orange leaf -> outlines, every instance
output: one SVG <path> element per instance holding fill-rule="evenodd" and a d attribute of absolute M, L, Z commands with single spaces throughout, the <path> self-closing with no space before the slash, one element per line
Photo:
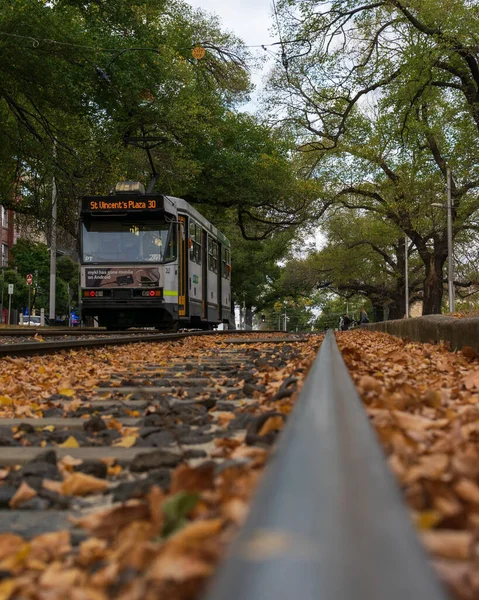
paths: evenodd
<path fill-rule="evenodd" d="M 179 582 L 185 581 L 190 579 L 203 578 L 207 577 L 212 573 L 214 566 L 196 557 L 180 554 L 163 553 L 157 558 L 153 562 L 147 575 L 148 579 L 157 581 L 168 580 Z"/>
<path fill-rule="evenodd" d="M 273 431 L 277 431 L 281 430 L 284 426 L 284 419 L 278 416 L 274 416 L 269 418 L 268 418 L 261 428 L 259 432 L 259 436 L 263 436 Z"/>
<path fill-rule="evenodd" d="M 10 533 L 2 533 L 0 536 L 0 561 L 9 556 L 17 552 L 25 543 L 22 537 L 18 535 Z"/>
<path fill-rule="evenodd" d="M 61 493 L 62 482 L 53 480 L 46 479 L 42 481 L 42 486 L 46 489 L 53 492 L 57 493 Z"/>
<path fill-rule="evenodd" d="M 454 559 L 467 559 L 471 556 L 473 535 L 472 532 L 451 530 L 436 530 L 432 531 L 426 531 L 421 533 L 421 538 L 428 551 L 437 556 Z"/>
<path fill-rule="evenodd" d="M 102 492 L 108 487 L 108 483 L 104 480 L 95 477 L 81 472 L 75 472 L 70 475 L 68 475 L 61 485 L 61 493 L 65 495 L 82 496 L 97 492 Z"/>
<path fill-rule="evenodd" d="M 223 525 L 223 518 L 212 519 L 197 521 L 190 523 L 169 538 L 168 550 L 173 549 L 183 552 L 201 547 L 204 543 L 206 538 L 213 536 L 219 533 Z"/>
<path fill-rule="evenodd" d="M 461 479 L 454 487 L 454 489 L 460 498 L 468 502 L 475 504 L 479 504 L 479 487 L 476 483 L 469 479 Z"/>
<path fill-rule="evenodd" d="M 9 502 L 9 506 L 12 508 L 15 508 L 30 499 L 36 496 L 37 492 L 25 482 L 22 483 L 14 495 Z"/>
<path fill-rule="evenodd" d="M 193 492 L 214 489 L 214 464 L 206 464 L 193 468 L 181 463 L 175 470 L 172 475 L 170 488 L 170 492 L 173 494 L 180 491 Z"/>
<path fill-rule="evenodd" d="M 476 370 L 471 372 L 464 378 L 463 383 L 467 390 L 475 389 L 479 388 L 479 370 Z"/>

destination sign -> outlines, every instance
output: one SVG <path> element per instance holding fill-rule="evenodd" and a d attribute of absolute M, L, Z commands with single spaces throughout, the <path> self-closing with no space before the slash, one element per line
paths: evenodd
<path fill-rule="evenodd" d="M 142 212 L 159 211 L 164 210 L 164 203 L 162 198 L 121 198 L 113 196 L 109 197 L 83 198 L 82 209 L 82 213 L 113 212 Z"/>
<path fill-rule="evenodd" d="M 89 203 L 90 210 L 153 210 L 157 209 L 157 200 L 128 200 L 110 201 L 98 200 L 100 201 L 90 200 Z"/>

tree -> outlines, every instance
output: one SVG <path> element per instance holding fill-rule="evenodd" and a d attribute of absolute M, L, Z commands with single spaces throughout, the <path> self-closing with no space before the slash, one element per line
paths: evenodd
<path fill-rule="evenodd" d="M 47 245 L 20 238 L 16 242 L 11 251 L 11 259 L 9 263 L 9 268 L 5 273 L 5 284 L 14 283 L 14 294 L 12 300 L 12 307 L 18 309 L 28 308 L 29 292 L 26 282 L 26 275 L 33 274 L 33 283 L 30 289 L 31 295 L 31 307 L 37 309 L 49 307 L 50 281 L 50 257 Z M 57 304 L 60 313 L 67 313 L 67 307 L 78 301 L 78 265 L 68 256 L 58 257 L 57 264 L 56 293 Z M 5 287 L 4 292 L 5 299 L 7 291 Z"/>
<path fill-rule="evenodd" d="M 443 268 L 447 257 L 446 222 L 432 212 L 431 203 L 444 203 L 446 172 L 450 167 L 455 175 L 452 192 L 454 200 L 454 236 L 458 239 L 467 232 L 478 205 L 479 168 L 477 153 L 473 151 L 479 141 L 477 100 L 479 87 L 478 69 L 477 24 L 471 4 L 456 2 L 446 16 L 436 0 L 407 5 L 397 0 L 386 0 L 370 4 L 352 1 L 337 0 L 331 3 L 286 1 L 280 4 L 280 25 L 285 40 L 296 40 L 282 45 L 282 64 L 273 74 L 270 85 L 274 95 L 269 107 L 275 107 L 279 118 L 296 134 L 310 175 L 323 180 L 323 194 L 352 211 L 365 211 L 387 220 L 411 238 L 424 265 L 424 313 L 440 312 L 443 292 Z"/>
<path fill-rule="evenodd" d="M 61 0 L 46 3 L 35 0 L 10 0 L 0 11 L 0 39 L 7 62 L 0 66 L 0 112 L 6 120 L 2 181 L 6 182 L 0 202 L 49 222 L 51 190 L 53 175 L 58 189 L 59 221 L 75 237 L 79 196 L 106 193 L 121 179 L 134 179 L 149 184 L 152 175 L 157 190 L 221 209 L 234 208 L 243 235 L 252 239 L 263 239 L 275 232 L 304 222 L 315 193 L 313 184 L 301 180 L 290 160 L 291 144 L 252 117 L 235 113 L 236 106 L 247 98 L 250 87 L 247 65 L 248 53 L 241 41 L 220 30 L 217 19 L 195 10 L 182 1 L 146 0 L 108 2 Z M 199 60 L 191 55 L 195 46 L 206 50 Z"/>
<path fill-rule="evenodd" d="M 405 313 L 405 239 L 400 232 L 389 224 L 377 219 L 370 215 L 359 215 L 344 209 L 340 210 L 336 209 L 333 214 L 328 214 L 327 226 L 323 231 L 327 237 L 324 247 L 319 251 L 312 252 L 305 259 L 297 259 L 286 264 L 283 279 L 285 288 L 300 290 L 309 294 L 315 289 L 329 290 L 345 299 L 362 297 L 364 302 L 368 301 L 373 309 L 376 320 L 382 320 L 383 313 L 386 309 L 390 318 L 402 318 Z M 418 298 L 422 280 L 422 270 L 417 255 L 412 250 L 410 242 L 407 249 L 409 260 L 409 292 L 410 302 Z"/>

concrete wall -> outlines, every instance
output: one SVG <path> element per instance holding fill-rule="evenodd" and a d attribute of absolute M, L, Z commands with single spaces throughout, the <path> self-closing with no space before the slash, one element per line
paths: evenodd
<path fill-rule="evenodd" d="M 373 323 L 361 326 L 369 330 L 386 332 L 399 337 L 421 342 L 430 342 L 435 343 L 441 341 L 445 341 L 449 342 L 451 346 L 451 350 L 461 349 L 465 346 L 469 346 L 479 351 L 479 317 L 459 319 L 451 317 L 439 315 L 431 315 L 422 317 Z"/>

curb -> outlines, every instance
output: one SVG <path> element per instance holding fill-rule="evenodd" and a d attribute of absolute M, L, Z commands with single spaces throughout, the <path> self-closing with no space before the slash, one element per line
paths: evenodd
<path fill-rule="evenodd" d="M 439 315 L 430 315 L 422 317 L 388 321 L 366 324 L 361 327 L 369 330 L 386 332 L 395 336 L 425 343 L 449 342 L 452 351 L 461 349 L 468 345 L 479 352 L 479 317 L 461 319 Z"/>

